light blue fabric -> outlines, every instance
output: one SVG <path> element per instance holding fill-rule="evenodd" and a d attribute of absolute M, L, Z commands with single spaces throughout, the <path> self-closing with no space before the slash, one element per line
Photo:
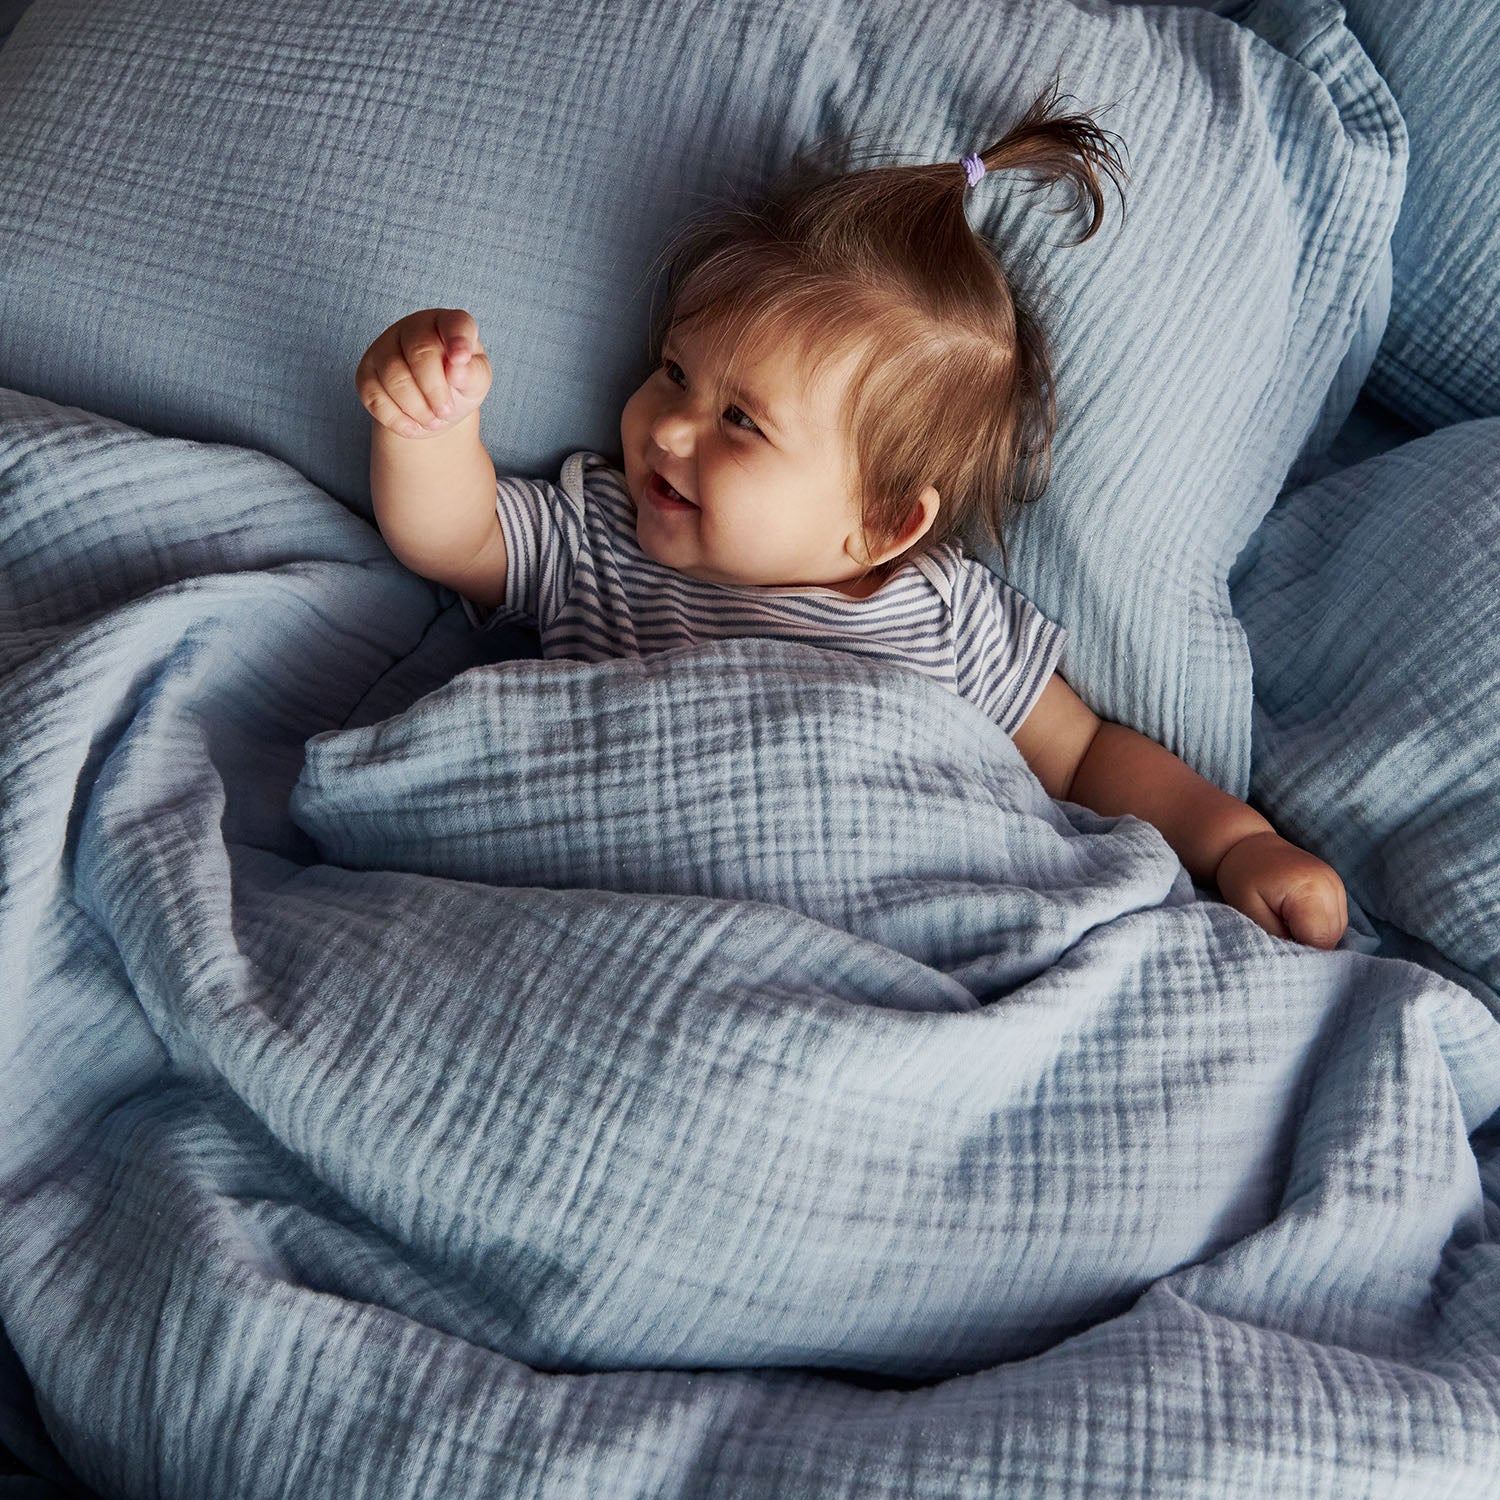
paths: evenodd
<path fill-rule="evenodd" d="M 1479 1127 L 1500 1104 L 1500 1024 L 1469 994 L 1411 964 L 1296 948 L 1194 891 L 1154 830 L 1048 801 L 1006 738 L 969 705 L 913 673 L 803 646 L 747 641 L 610 664 L 479 662 L 461 617 L 393 566 L 366 525 L 270 457 L 146 436 L 34 398 L 0 393 L 0 936 L 9 982 L 0 1016 L 0 1315 L 63 1457 L 99 1494 L 376 1500 L 433 1495 L 918 1497 L 1439 1496 L 1482 1493 L 1500 1464 L 1500 1136 Z"/>
<path fill-rule="evenodd" d="M 1372 374 L 1371 390 L 1381 401 L 1422 430 L 1500 414 L 1500 0 L 1347 0 L 1349 23 L 1391 87 L 1411 132 L 1411 171 L 1393 241 L 1394 283 L 1389 327 Z"/>
<path fill-rule="evenodd" d="M 1369 434 L 1369 424 L 1355 413 L 1357 401 L 1373 367 L 1387 328 L 1392 290 L 1392 258 L 1387 245 L 1360 312 L 1354 336 L 1325 397 L 1319 416 L 1286 480 L 1285 487 L 1297 487 L 1359 460 L 1349 456 L 1352 443 L 1362 442 Z M 1234 20 L 1254 18 L 1253 0 L 1151 0 L 1151 3 L 1208 9 Z M 1138 4 L 1143 0 L 1114 0 L 1120 4 Z M 1383 413 L 1383 420 L 1397 422 L 1393 415 Z"/>
<path fill-rule="evenodd" d="M 1345 456 L 1353 443 L 1358 443 L 1367 430 L 1367 424 L 1355 413 L 1387 327 L 1392 289 L 1392 265 L 1389 253 L 1383 258 L 1375 283 L 1361 313 L 1354 340 L 1336 374 L 1314 428 L 1301 454 L 1286 478 L 1284 488 L 1298 488 L 1353 462 Z"/>
<path fill-rule="evenodd" d="M 1238 8 L 1244 27 L 1207 12 L 1042 0 L 981 7 L 955 0 L 784 0 L 684 7 L 675 0 L 506 3 L 389 0 L 34 0 L 0 60 L 0 380 L 177 435 L 226 439 L 275 453 L 355 507 L 366 508 L 367 420 L 351 391 L 356 358 L 384 324 L 423 304 L 469 306 L 495 352 L 499 380 L 484 410 L 484 435 L 503 472 L 546 475 L 574 448 L 617 451 L 619 407 L 643 374 L 654 259 L 669 229 L 713 194 L 744 189 L 812 140 L 848 132 L 919 160 L 952 160 L 1000 134 L 1053 75 L 1125 141 L 1134 175 L 1124 227 L 1112 196 L 1105 229 L 1084 247 L 1063 248 L 1074 227 L 998 172 L 975 189 L 972 210 L 1055 333 L 1061 426 L 1051 492 L 1020 526 L 1012 580 L 1070 632 L 1069 677 L 1100 712 L 1138 727 L 1235 792 L 1249 775 L 1250 663 L 1224 589 L 1227 571 L 1311 434 L 1376 284 L 1401 194 L 1406 139 L 1392 100 L 1331 4 L 1268 0 Z"/>
<path fill-rule="evenodd" d="M 1430 944 L 1494 989 L 1500 988 L 1500 496 L 1500 419 L 1448 427 L 1287 496 L 1259 531 L 1254 561 L 1237 580 L 1233 599 L 1251 642 L 1256 674 L 1254 795 L 1277 808 L 1287 832 L 1334 864 L 1365 908 Z"/>
<path fill-rule="evenodd" d="M 1329 450 L 1329 473 L 1355 465 L 1414 439 L 1419 436 L 1420 432 L 1365 394 L 1361 395 L 1347 421 L 1337 434 Z"/>

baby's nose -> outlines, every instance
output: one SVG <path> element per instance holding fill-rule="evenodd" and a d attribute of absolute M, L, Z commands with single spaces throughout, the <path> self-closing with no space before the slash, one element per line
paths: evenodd
<path fill-rule="evenodd" d="M 694 427 L 690 418 L 679 412 L 668 412 L 661 415 L 652 423 L 651 436 L 659 447 L 677 457 L 684 457 L 691 453 L 694 440 Z"/>

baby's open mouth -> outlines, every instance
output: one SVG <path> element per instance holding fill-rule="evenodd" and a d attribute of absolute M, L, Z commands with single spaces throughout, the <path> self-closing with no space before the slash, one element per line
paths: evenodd
<path fill-rule="evenodd" d="M 657 499 L 695 507 L 695 503 L 679 492 L 658 472 L 652 471 L 648 486 Z"/>

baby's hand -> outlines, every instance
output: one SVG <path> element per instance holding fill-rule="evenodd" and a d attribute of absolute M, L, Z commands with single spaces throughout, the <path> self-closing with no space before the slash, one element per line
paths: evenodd
<path fill-rule="evenodd" d="M 1335 947 L 1348 925 L 1347 902 L 1344 886 L 1336 871 L 1315 856 L 1271 832 L 1261 832 L 1238 841 L 1222 856 L 1215 878 L 1223 898 L 1271 934 L 1326 950 Z"/>
<path fill-rule="evenodd" d="M 356 385 L 360 400 L 378 423 L 404 438 L 432 437 L 451 428 L 479 407 L 491 386 L 492 370 L 472 315 L 459 309 L 427 309 L 407 315 L 383 331 L 364 353 L 356 372 Z"/>

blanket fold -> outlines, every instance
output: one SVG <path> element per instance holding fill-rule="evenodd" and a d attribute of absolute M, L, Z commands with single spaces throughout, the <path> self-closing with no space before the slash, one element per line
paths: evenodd
<path fill-rule="evenodd" d="M 520 661 L 468 672 L 397 718 L 354 732 L 317 735 L 292 800 L 292 813 L 330 863 L 365 869 L 397 869 L 503 885 L 542 885 L 773 903 L 947 971 L 962 963 L 985 999 L 1057 962 L 1083 933 L 1132 911 L 1193 901 L 1190 881 L 1151 825 L 1051 802 L 1006 737 L 966 701 L 910 672 L 805 645 L 744 640 L 595 666 Z"/>
<path fill-rule="evenodd" d="M 746 641 L 626 663 L 482 663 L 427 590 L 385 560 L 372 533 L 286 469 L 223 449 L 151 438 L 22 396 L 0 395 L 0 684 L 0 936 L 11 956 L 0 1038 L 0 1318 L 50 1437 L 84 1482 L 111 1496 L 748 1495 L 1088 1494 L 1478 1493 L 1500 1459 L 1500 1259 L 1495 1250 L 1500 1024 L 1469 993 L 1416 965 L 1283 943 L 1193 889 L 1153 829 L 1047 800 L 1008 740 L 963 703 L 916 675 L 810 648 Z M 405 705 L 395 684 L 440 681 L 467 660 L 471 668 Z"/>

